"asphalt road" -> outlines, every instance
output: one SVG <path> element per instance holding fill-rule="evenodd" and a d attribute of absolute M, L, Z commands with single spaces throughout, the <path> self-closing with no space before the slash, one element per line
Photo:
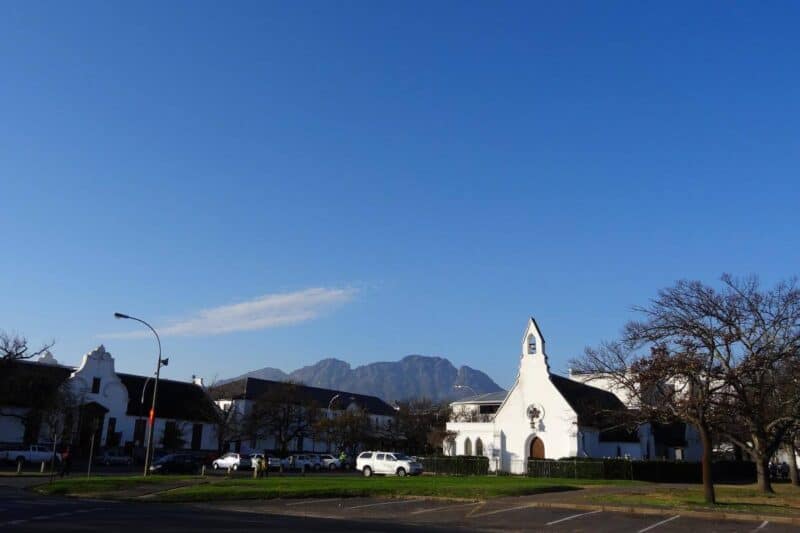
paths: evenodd
<path fill-rule="evenodd" d="M 501 498 L 485 502 L 470 503 L 435 500 L 384 499 L 366 498 L 251 501 L 195 505 L 117 502 L 37 496 L 22 487 L 0 487 L 0 531 L 45 531 L 120 532 L 245 531 L 268 529 L 278 531 L 387 531 L 391 532 L 469 530 L 497 531 L 612 532 L 654 533 L 701 532 L 756 532 L 761 533 L 798 532 L 800 528 L 781 524 L 701 519 L 673 515 L 663 516 L 539 508 L 530 506 L 536 497 Z"/>
<path fill-rule="evenodd" d="M 10 487 L 0 487 L 0 532 L 27 531 L 50 532 L 131 532 L 140 533 L 200 531 L 225 532 L 256 531 L 289 531 L 296 533 L 303 531 L 320 532 L 349 531 L 377 531 L 406 532 L 419 529 L 412 526 L 381 523 L 357 522 L 319 518 L 246 513 L 220 510 L 204 510 L 193 506 L 84 500 L 37 496 L 24 490 Z"/>

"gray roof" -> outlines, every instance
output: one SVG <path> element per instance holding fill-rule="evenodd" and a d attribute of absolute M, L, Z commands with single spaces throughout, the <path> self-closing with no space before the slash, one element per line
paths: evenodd
<path fill-rule="evenodd" d="M 504 390 L 500 391 L 482 394 L 475 396 L 473 396 L 458 400 L 451 403 L 484 403 L 499 404 L 503 402 L 509 393 Z"/>

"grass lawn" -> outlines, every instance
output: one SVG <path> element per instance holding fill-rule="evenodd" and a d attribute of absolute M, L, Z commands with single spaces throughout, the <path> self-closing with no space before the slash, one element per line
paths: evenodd
<path fill-rule="evenodd" d="M 650 485 L 647 490 L 628 493 L 603 494 L 592 497 L 590 502 L 615 505 L 652 506 L 691 510 L 711 510 L 723 512 L 743 512 L 761 514 L 800 515 L 800 489 L 787 484 L 773 484 L 775 494 L 766 495 L 758 491 L 755 485 L 716 485 L 717 505 L 707 505 L 703 500 L 702 486 L 682 487 L 660 487 L 656 485 Z"/>
<path fill-rule="evenodd" d="M 194 482 L 199 483 L 205 480 L 197 476 L 150 476 L 146 478 L 139 476 L 100 476 L 90 478 L 82 477 L 56 478 L 53 482 L 36 486 L 35 490 L 41 494 L 54 495 L 97 496 L 107 497 L 124 496 L 123 491 L 128 491 L 142 489 L 151 489 L 155 491 L 162 487 L 166 489 L 176 484 Z"/>
<path fill-rule="evenodd" d="M 572 490 L 592 485 L 614 485 L 631 486 L 632 482 L 624 481 L 478 476 L 463 477 L 431 476 L 407 477 L 363 477 L 326 475 L 322 476 L 272 476 L 258 480 L 243 478 L 224 479 L 183 476 L 123 477 L 107 477 L 61 480 L 36 488 L 40 492 L 46 494 L 77 495 L 119 498 L 143 488 L 157 490 L 160 483 L 166 491 L 157 495 L 156 501 L 190 501 L 319 497 L 396 496 L 422 496 L 479 499 Z M 173 488 L 180 483 L 192 483 L 185 486 Z"/>

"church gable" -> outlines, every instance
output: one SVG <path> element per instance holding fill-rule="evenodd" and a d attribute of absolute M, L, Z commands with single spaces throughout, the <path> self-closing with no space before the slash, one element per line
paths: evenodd
<path fill-rule="evenodd" d="M 577 419 L 577 414 L 572 406 L 564 399 L 550 378 L 551 377 L 545 345 L 544 337 L 536 321 L 531 317 L 522 338 L 519 372 L 517 380 L 497 413 L 496 421 L 502 425 L 507 426 L 516 423 L 521 419 L 528 420 L 527 431 L 552 431 L 569 432 Z"/>

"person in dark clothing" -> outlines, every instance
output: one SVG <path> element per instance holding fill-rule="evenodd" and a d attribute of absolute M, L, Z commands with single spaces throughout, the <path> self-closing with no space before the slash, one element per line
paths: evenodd
<path fill-rule="evenodd" d="M 63 477 L 70 474 L 72 461 L 71 454 L 69 447 L 67 447 L 61 455 L 61 462 L 60 477 L 64 478 Z"/>

